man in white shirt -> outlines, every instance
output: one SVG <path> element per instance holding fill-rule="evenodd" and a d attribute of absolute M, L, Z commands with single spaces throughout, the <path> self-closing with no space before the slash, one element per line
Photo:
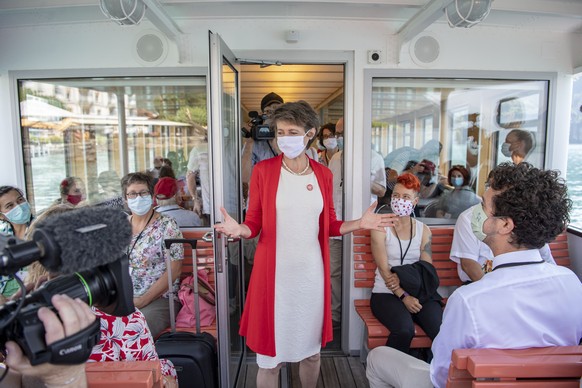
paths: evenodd
<path fill-rule="evenodd" d="M 431 365 L 388 347 L 378 347 L 371 351 L 368 357 L 367 375 L 371 388 L 384 387 L 444 388 L 453 349 L 478 348 L 518 349 L 522 348 L 577 345 L 582 337 L 582 284 L 576 275 L 567 268 L 550 264 L 542 259 L 538 249 L 557 236 L 567 225 L 572 203 L 567 197 L 567 188 L 556 172 L 537 169 L 525 162 L 518 165 L 505 163 L 495 168 L 490 179 L 491 186 L 483 195 L 483 206 L 474 208 L 472 219 L 472 232 L 491 249 L 494 255 L 492 272 L 479 281 L 457 289 L 448 300 L 440 330 L 432 345 L 433 359 Z"/>
<path fill-rule="evenodd" d="M 493 254 L 490 248 L 476 237 L 471 228 L 471 220 L 473 211 L 473 207 L 471 207 L 460 214 L 455 225 L 453 238 L 450 255 L 450 259 L 457 263 L 458 274 L 461 281 L 465 283 L 473 282 L 481 279 L 486 273 L 491 271 L 491 263 L 493 259 Z M 549 263 L 556 264 L 547 243 L 539 250 L 542 258 Z M 482 206 L 480 203 L 474 206 Z"/>

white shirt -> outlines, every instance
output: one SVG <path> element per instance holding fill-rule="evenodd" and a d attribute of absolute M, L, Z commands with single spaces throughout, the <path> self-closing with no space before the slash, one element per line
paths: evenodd
<path fill-rule="evenodd" d="M 582 336 L 582 284 L 576 275 L 567 268 L 549 264 L 545 262 L 511 267 L 496 268 L 503 264 L 512 263 L 538 262 L 542 261 L 539 251 L 534 249 L 503 254 L 494 258 L 493 271 L 477 282 L 458 288 L 448 300 L 439 333 L 433 342 L 432 349 L 434 357 L 430 365 L 430 378 L 435 387 L 440 388 L 445 386 L 453 349 L 472 348 L 489 348 L 512 349 L 553 346 L 577 346 Z"/>
<path fill-rule="evenodd" d="M 343 151 L 337 151 L 332 157 L 329 162 L 328 167 L 331 171 L 333 175 L 333 199 L 334 207 L 338 221 L 342 219 L 343 193 L 343 173 L 342 171 Z"/>
<path fill-rule="evenodd" d="M 478 262 L 483 269 L 486 261 L 493 259 L 493 254 L 490 248 L 476 237 L 471 228 L 471 222 L 473 207 L 462 212 L 459 216 L 455 225 L 453 239 L 450 254 L 450 259 L 458 264 L 457 267 L 460 280 L 464 282 L 471 280 L 467 274 L 462 270 L 461 263 L 461 258 L 473 260 Z M 546 244 L 539 250 L 542 258 L 547 262 L 551 264 L 556 264 L 551 253 L 550 247 Z M 474 206 L 481 206 L 480 203 Z"/>
<path fill-rule="evenodd" d="M 377 152 L 371 149 L 371 183 L 376 183 L 386 188 L 386 176 L 384 166 L 384 160 L 381 155 Z M 370 204 L 374 203 L 377 199 L 377 195 L 371 193 L 371 200 Z"/>

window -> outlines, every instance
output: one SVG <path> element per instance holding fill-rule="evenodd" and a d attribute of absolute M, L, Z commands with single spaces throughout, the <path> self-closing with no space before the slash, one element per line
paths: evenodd
<path fill-rule="evenodd" d="M 479 201 L 489 172 L 499 163 L 527 161 L 539 167 L 544 165 L 549 80 L 541 81 L 466 79 L 373 78 L 372 80 L 372 117 L 374 140 L 384 139 L 392 144 L 377 144 L 375 148 L 381 151 L 387 172 L 400 174 L 406 171 L 416 174 L 421 181 L 421 200 L 416 210 L 416 216 L 428 218 L 448 218 L 452 224 L 461 212 Z M 462 185 L 454 187 L 448 179 L 449 170 L 461 170 L 463 177 Z M 387 190 L 386 196 L 390 195 L 391 190 Z"/>
<path fill-rule="evenodd" d="M 204 77 L 133 77 L 129 78 L 106 78 L 19 80 L 20 117 L 25 169 L 27 198 L 37 213 L 60 200 L 59 186 L 65 177 L 76 177 L 87 202 L 93 205 L 121 195 L 120 178 L 129 172 L 153 170 L 154 157 L 170 159 L 183 196 L 177 200 L 185 200 L 184 205 L 188 206 L 188 190 L 185 180 L 190 154 L 193 149 L 208 153 L 206 118 L 206 82 Z"/>
<path fill-rule="evenodd" d="M 573 202 L 573 207 L 570 216 L 570 225 L 582 229 L 582 170 L 579 168 L 582 163 L 582 107 L 581 103 L 582 99 L 582 73 L 578 73 L 574 78 L 573 84 L 571 120 L 567 168 L 567 180 L 569 191 L 569 195 Z"/>

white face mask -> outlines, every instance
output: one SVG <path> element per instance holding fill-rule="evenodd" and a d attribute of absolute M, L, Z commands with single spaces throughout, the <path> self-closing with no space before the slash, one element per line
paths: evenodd
<path fill-rule="evenodd" d="M 471 227 L 474 234 L 478 240 L 483 241 L 487 236 L 483 230 L 483 226 L 488 217 L 484 211 L 481 204 L 478 204 L 473 206 L 471 222 Z"/>
<path fill-rule="evenodd" d="M 287 158 L 294 159 L 298 157 L 305 149 L 306 145 L 304 141 L 305 136 L 307 136 L 307 132 L 304 136 L 277 136 L 277 144 L 280 150 L 284 153 Z"/>
<path fill-rule="evenodd" d="M 323 143 L 326 149 L 331 150 L 331 149 L 335 149 L 337 146 L 338 145 L 337 140 L 335 137 L 331 137 L 333 138 L 328 138 L 323 140 Z"/>

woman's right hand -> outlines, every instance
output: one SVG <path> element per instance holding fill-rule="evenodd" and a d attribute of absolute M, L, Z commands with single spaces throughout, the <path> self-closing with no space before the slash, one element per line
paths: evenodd
<path fill-rule="evenodd" d="M 223 207 L 220 208 L 221 212 L 224 218 L 224 222 L 215 224 L 213 227 L 217 232 L 224 234 L 228 237 L 232 237 L 237 238 L 241 237 L 241 236 L 244 231 L 243 227 L 232 218 Z"/>
<path fill-rule="evenodd" d="M 422 308 L 422 306 L 417 298 L 410 295 L 404 297 L 403 302 L 408 311 L 412 314 L 419 313 Z"/>

